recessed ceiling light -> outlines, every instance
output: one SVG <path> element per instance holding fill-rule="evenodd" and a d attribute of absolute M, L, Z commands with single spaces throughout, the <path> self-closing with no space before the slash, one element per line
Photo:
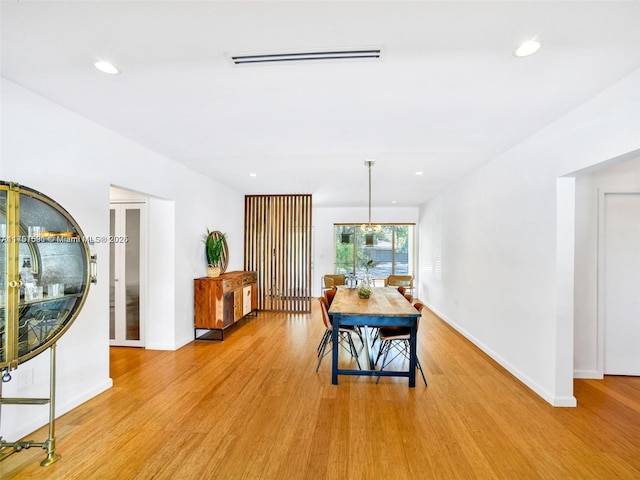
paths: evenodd
<path fill-rule="evenodd" d="M 252 177 L 256 177 L 259 175 L 256 173 L 249 173 L 249 176 Z"/>
<path fill-rule="evenodd" d="M 513 55 L 518 58 L 527 56 L 531 55 L 535 53 L 539 50 L 541 46 L 541 42 L 535 39 L 531 39 L 526 41 L 521 44 L 514 50 Z"/>
<path fill-rule="evenodd" d="M 421 171 L 417 171 L 416 173 L 415 171 L 415 175 L 419 176 L 424 174 L 425 173 Z"/>
<path fill-rule="evenodd" d="M 98 61 L 94 63 L 94 65 L 97 69 L 103 72 L 112 75 L 116 75 L 120 73 L 119 69 L 116 67 L 111 63 L 107 61 Z"/>

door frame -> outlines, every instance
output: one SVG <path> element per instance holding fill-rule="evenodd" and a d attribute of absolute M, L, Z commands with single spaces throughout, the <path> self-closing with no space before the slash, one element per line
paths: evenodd
<path fill-rule="evenodd" d="M 605 242 L 605 200 L 607 195 L 618 194 L 640 195 L 640 190 L 636 188 L 605 187 L 598 189 L 598 210 L 597 215 L 598 221 L 597 248 L 597 347 L 596 370 L 599 378 L 604 378 L 604 360 L 605 350 L 604 346 L 605 324 L 605 299 L 604 295 L 605 289 L 605 250 L 604 246 Z"/>
<path fill-rule="evenodd" d="M 146 347 L 147 323 L 147 310 L 146 306 L 147 290 L 147 262 L 148 252 L 147 233 L 148 227 L 147 223 L 148 203 L 146 199 L 117 199 L 115 200 L 110 200 L 109 208 L 110 212 L 114 205 L 120 206 L 124 205 L 139 206 L 140 216 L 140 265 L 139 306 L 140 324 L 139 322 L 140 336 L 140 340 L 127 340 L 126 338 L 120 341 L 109 338 L 109 346 Z M 117 235 L 114 231 L 114 236 Z M 110 278 L 109 283 L 112 283 Z"/>

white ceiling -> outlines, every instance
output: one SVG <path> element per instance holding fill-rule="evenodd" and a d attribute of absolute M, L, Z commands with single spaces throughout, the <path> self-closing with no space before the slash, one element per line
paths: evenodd
<path fill-rule="evenodd" d="M 314 205 L 355 206 L 367 204 L 367 173 L 364 158 L 376 158 L 373 174 L 373 206 L 420 204 L 492 158 L 525 139 L 640 66 L 640 2 L 513 1 L 473 2 L 351 2 L 79 1 L 69 2 L 1 1 L 2 76 L 162 154 L 248 194 L 313 193 Z M 382 61 L 336 62 L 236 67 L 228 58 L 229 53 L 274 52 L 381 46 L 384 50 Z M 541 51 L 530 57 L 518 59 L 511 54 L 518 43 L 533 36 L 544 42 Z M 123 71 L 119 76 L 107 76 L 91 65 L 98 59 L 109 59 Z"/>

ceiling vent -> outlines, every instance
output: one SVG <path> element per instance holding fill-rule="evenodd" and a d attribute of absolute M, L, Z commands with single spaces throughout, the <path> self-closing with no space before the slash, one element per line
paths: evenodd
<path fill-rule="evenodd" d="M 236 65 L 275 64 L 282 63 L 326 61 L 333 61 L 378 60 L 382 57 L 382 48 L 363 48 L 361 49 L 336 49 L 317 51 L 272 53 L 250 54 L 233 54 L 229 55 L 232 62 Z"/>

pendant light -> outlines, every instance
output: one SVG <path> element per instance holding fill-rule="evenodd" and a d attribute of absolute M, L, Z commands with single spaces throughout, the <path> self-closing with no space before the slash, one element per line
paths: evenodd
<path fill-rule="evenodd" d="M 371 168 L 375 163 L 375 159 L 365 159 L 364 162 L 368 169 L 368 223 L 360 225 L 361 230 L 365 235 L 365 246 L 374 246 L 374 233 L 380 232 L 382 227 L 378 224 L 374 225 L 371 222 Z"/>

